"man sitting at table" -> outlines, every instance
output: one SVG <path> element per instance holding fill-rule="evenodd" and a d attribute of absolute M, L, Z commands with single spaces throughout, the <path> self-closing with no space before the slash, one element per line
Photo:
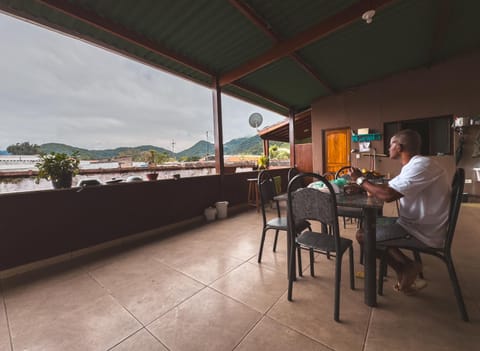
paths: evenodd
<path fill-rule="evenodd" d="M 402 165 L 401 173 L 388 182 L 388 186 L 374 184 L 365 179 L 360 171 L 352 168 L 350 172 L 353 181 L 374 196 L 387 202 L 399 200 L 399 217 L 391 220 L 380 218 L 377 223 L 376 236 L 377 242 L 395 239 L 414 237 L 429 246 L 436 248 L 443 247 L 445 238 L 448 218 L 451 187 L 446 171 L 434 160 L 420 155 L 421 139 L 419 134 L 415 131 L 406 129 L 399 132 L 391 138 L 389 150 L 391 159 L 399 160 Z M 412 260 L 396 248 L 389 248 L 387 252 L 387 262 L 396 272 L 398 280 L 393 289 L 409 294 L 420 288 L 414 284 L 418 273 L 422 271 L 421 264 Z M 361 228 L 357 233 L 357 241 L 363 246 L 363 231 Z"/>

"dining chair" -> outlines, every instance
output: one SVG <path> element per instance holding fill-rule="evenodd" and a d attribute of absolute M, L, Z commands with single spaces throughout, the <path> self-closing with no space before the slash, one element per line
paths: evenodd
<path fill-rule="evenodd" d="M 277 244 L 279 232 L 282 231 L 287 232 L 288 228 L 287 218 L 281 215 L 280 207 L 278 203 L 274 198 L 277 195 L 274 178 L 268 171 L 264 170 L 258 174 L 258 187 L 260 195 L 260 206 L 262 214 L 262 219 L 263 223 L 260 247 L 258 257 L 258 263 L 261 263 L 263 249 L 267 231 L 270 230 L 275 230 L 275 235 L 273 247 L 273 252 L 275 252 Z M 300 232 L 310 227 L 310 224 L 306 221 L 299 221 L 295 227 L 297 232 Z M 277 202 L 275 208 L 275 216 L 270 215 L 271 211 L 267 213 L 267 209 L 272 202 Z"/>
<path fill-rule="evenodd" d="M 415 238 L 406 239 L 390 240 L 376 245 L 383 251 L 380 263 L 379 276 L 378 287 L 378 291 L 379 295 L 383 295 L 383 278 L 387 266 L 386 259 L 387 249 L 391 248 L 406 249 L 418 254 L 427 254 L 435 256 L 441 259 L 446 265 L 460 312 L 461 316 L 464 321 L 468 321 L 469 319 L 454 266 L 451 250 L 452 243 L 455 231 L 456 224 L 462 200 L 465 177 L 465 172 L 463 168 L 457 168 L 452 184 L 452 189 L 446 237 L 443 248 L 433 248 L 426 245 L 422 242 Z"/>
<path fill-rule="evenodd" d="M 323 254 L 332 253 L 335 257 L 335 278 L 334 301 L 334 320 L 339 322 L 340 294 L 341 268 L 343 255 L 348 249 L 349 253 L 350 279 L 350 289 L 355 289 L 354 280 L 353 241 L 340 236 L 338 221 L 338 217 L 335 193 L 330 183 L 321 175 L 312 173 L 306 173 L 295 176 L 290 182 L 287 187 L 289 228 L 295 228 L 292 224 L 300 221 L 319 222 L 319 230 L 313 231 L 310 229 L 304 231 L 298 235 L 290 229 L 289 231 L 290 249 L 289 272 L 288 300 L 292 302 L 293 288 L 293 282 L 295 279 L 295 263 L 294 256 L 298 248 L 306 249 Z M 308 187 L 302 187 L 295 189 L 298 182 L 302 183 L 307 177 L 316 181 L 321 181 L 326 185 L 325 190 L 319 190 Z M 310 255 L 310 264 L 312 268 L 314 264 Z M 312 277 L 314 275 L 313 268 L 311 270 Z M 326 228 L 331 227 L 331 232 Z"/>

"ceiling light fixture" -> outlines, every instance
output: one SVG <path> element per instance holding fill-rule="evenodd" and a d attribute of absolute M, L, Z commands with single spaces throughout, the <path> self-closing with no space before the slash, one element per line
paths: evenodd
<path fill-rule="evenodd" d="M 372 9 L 363 13 L 362 18 L 368 24 L 372 23 L 374 15 L 375 15 L 376 11 Z"/>

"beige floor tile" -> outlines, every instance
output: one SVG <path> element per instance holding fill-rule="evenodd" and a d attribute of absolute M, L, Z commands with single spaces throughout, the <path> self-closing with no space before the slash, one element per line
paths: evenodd
<path fill-rule="evenodd" d="M 11 351 L 10 337 L 7 320 L 7 315 L 4 306 L 3 294 L 2 294 L 0 290 L 0 351 Z"/>
<path fill-rule="evenodd" d="M 146 330 L 143 329 L 129 337 L 113 348 L 109 351 L 169 351 L 161 343 Z"/>
<path fill-rule="evenodd" d="M 288 282 L 286 275 L 278 273 L 274 271 L 263 268 L 260 265 L 247 262 L 221 278 L 212 285 L 213 288 L 245 304 L 264 314 L 286 291 Z"/>
<path fill-rule="evenodd" d="M 92 276 L 104 287 L 131 313 L 142 323 L 146 325 L 176 305 L 194 294 L 205 286 L 172 269 L 153 259 L 135 256 L 125 258 L 98 269 L 91 272 Z"/>
<path fill-rule="evenodd" d="M 19 350 L 104 350 L 111 347 L 140 328 L 140 324 L 97 283 L 87 275 L 81 275 L 70 279 L 58 281 L 50 281 L 45 284 L 36 283 L 31 286 L 22 285 L 9 288 L 5 293 L 5 298 L 14 349 Z"/>
<path fill-rule="evenodd" d="M 272 351 L 289 351 L 293 350 L 312 351 L 326 351 L 330 349 L 311 339 L 291 329 L 286 327 L 267 317 L 264 317 L 242 341 L 235 351 L 249 351 L 253 350 Z"/>
<path fill-rule="evenodd" d="M 242 261 L 235 258 L 221 255 L 202 250 L 202 252 L 191 252 L 185 255 L 177 256 L 168 261 L 161 260 L 163 263 L 207 285 L 211 283 L 227 272 L 242 264 Z"/>
<path fill-rule="evenodd" d="M 271 318 L 335 350 L 361 350 L 367 330 L 370 310 L 363 302 L 363 290 L 357 288 L 353 291 L 349 289 L 348 268 L 344 261 L 342 272 L 342 283 L 340 295 L 340 323 L 334 322 L 333 317 L 334 293 L 334 260 L 315 261 L 316 277 L 312 278 L 308 274 L 294 282 L 293 295 L 293 302 L 288 301 L 285 293 L 279 301 L 267 314 Z"/>
<path fill-rule="evenodd" d="M 179 351 L 192 350 L 198 351 L 205 350 L 211 351 L 220 350 L 232 350 L 262 316 L 257 312 L 240 303 L 233 300 L 211 289 L 207 288 L 152 323 L 147 328 L 170 349 Z"/>

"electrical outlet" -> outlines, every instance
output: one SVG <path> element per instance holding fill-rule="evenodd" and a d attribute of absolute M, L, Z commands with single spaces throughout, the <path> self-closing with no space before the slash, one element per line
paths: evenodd
<path fill-rule="evenodd" d="M 360 159 L 361 155 L 360 154 L 356 154 L 356 159 Z"/>
<path fill-rule="evenodd" d="M 465 184 L 472 184 L 472 179 L 465 179 Z"/>

